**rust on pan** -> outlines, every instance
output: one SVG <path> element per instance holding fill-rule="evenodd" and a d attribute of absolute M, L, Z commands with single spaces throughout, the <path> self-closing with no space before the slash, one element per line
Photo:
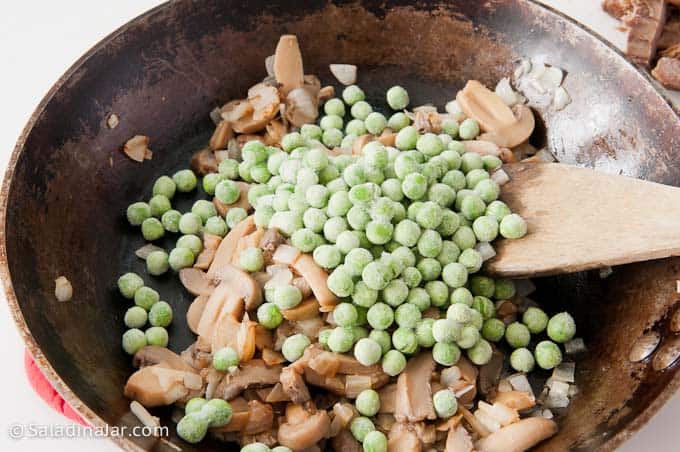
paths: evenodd
<path fill-rule="evenodd" d="M 309 2 L 256 0 L 249 2 L 207 0 L 198 8 L 189 0 L 178 0 L 144 14 L 105 39 L 68 70 L 42 101 L 23 132 L 12 155 L 3 183 L 0 211 L 0 273 L 12 313 L 31 354 L 56 389 L 93 427 L 138 425 L 120 389 L 133 367 L 119 347 L 126 301 L 117 296 L 114 282 L 121 271 L 144 272 L 143 264 L 133 253 L 144 243 L 136 230 L 127 225 L 122 215 L 128 203 L 149 197 L 154 178 L 187 166 L 192 153 L 206 145 L 213 127 L 208 112 L 228 100 L 240 98 L 247 88 L 265 76 L 264 59 L 274 51 L 279 34 L 296 33 L 300 43 L 307 73 L 318 73 L 324 85 L 335 81 L 327 66 L 340 61 L 358 65 L 358 80 L 375 106 L 381 104 L 380 94 L 396 82 L 407 88 L 415 105 L 437 99 L 441 108 L 469 78 L 491 85 L 511 72 L 514 58 L 539 57 L 566 70 L 565 88 L 572 94 L 572 103 L 559 113 L 532 105 L 541 120 L 530 142 L 539 147 L 545 145 L 562 161 L 680 186 L 680 121 L 646 77 L 609 46 L 555 12 L 525 0 Z M 674 394 L 680 384 L 677 364 L 656 373 L 646 360 L 633 364 L 627 359 L 635 339 L 654 329 L 668 335 L 665 320 L 677 300 L 675 280 L 680 279 L 680 259 L 671 259 L 616 268 L 607 280 L 590 273 L 538 279 L 536 299 L 551 300 L 555 311 L 567 306 L 574 313 L 589 350 L 577 368 L 579 392 L 555 437 L 541 446 L 542 450 L 611 450 L 633 434 Z M 145 275 L 145 281 L 160 291 L 177 312 L 185 312 L 192 298 L 172 276 L 153 278 Z M 119 151 L 126 140 L 137 133 L 152 139 L 154 158 L 139 166 Z M 176 322 L 171 329 L 170 348 L 179 352 L 194 339 L 184 322 Z M 173 450 L 171 446 L 152 439 L 116 437 L 122 448 Z M 66 304 L 54 300 L 54 277 L 66 274 L 74 287 L 74 298 Z M 224 450 L 224 445 L 208 440 L 199 446 L 179 442 L 184 450 Z M 191 201 L 178 195 L 174 201 L 179 209 L 188 209 Z M 162 419 L 171 426 L 168 441 L 178 441 L 168 413 Z M 112 112 L 120 119 L 116 128 L 106 126 Z"/>

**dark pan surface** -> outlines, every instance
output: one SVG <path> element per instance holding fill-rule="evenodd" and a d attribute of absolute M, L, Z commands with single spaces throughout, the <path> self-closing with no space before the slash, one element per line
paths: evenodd
<path fill-rule="evenodd" d="M 60 391 L 92 424 L 137 425 L 121 392 L 132 365 L 120 348 L 124 312 L 129 303 L 116 294 L 115 279 L 123 271 L 143 271 L 142 263 L 131 255 L 142 243 L 140 235 L 126 224 L 123 213 L 129 203 L 149 196 L 154 178 L 188 165 L 189 156 L 206 142 L 212 127 L 207 112 L 225 101 L 243 96 L 247 88 L 264 76 L 264 58 L 272 53 L 280 33 L 296 33 L 301 41 L 306 71 L 331 84 L 328 63 L 349 62 L 359 65 L 359 84 L 374 97 L 396 82 L 408 88 L 415 104 L 434 101 L 441 106 L 472 77 L 492 86 L 512 70 L 512 61 L 522 56 L 541 57 L 567 70 L 565 86 L 574 100 L 562 113 L 539 112 L 543 123 L 531 139 L 537 145 L 545 144 L 562 161 L 680 186 L 680 120 L 645 77 L 608 46 L 558 14 L 525 0 L 421 2 L 405 1 L 324 2 L 179 0 L 150 11 L 105 39 L 70 69 L 41 103 L 16 146 L 3 186 L 2 274 L 11 308 L 33 355 Z M 569 307 L 590 350 L 578 367 L 580 391 L 557 436 L 541 447 L 545 450 L 613 448 L 643 425 L 678 388 L 677 368 L 656 374 L 646 363 L 631 365 L 626 359 L 633 341 L 648 328 L 660 328 L 678 298 L 674 282 L 680 278 L 680 259 L 671 259 L 617 268 L 611 277 L 601 281 L 595 272 L 540 280 L 536 297 L 552 312 Z M 171 329 L 171 348 L 179 352 L 194 339 L 182 319 L 191 298 L 170 275 L 157 279 L 145 278 L 175 308 L 176 320 Z M 127 159 L 118 149 L 133 134 L 150 135 L 154 159 L 140 165 Z M 74 283 L 75 296 L 72 302 L 59 304 L 53 299 L 54 279 L 63 273 Z M 123 447 L 170 449 L 162 443 L 137 438 L 117 439 Z M 104 125 L 111 111 L 119 115 L 121 123 L 114 131 Z M 205 442 L 200 449 L 217 449 L 217 443 Z M 182 443 L 184 451 L 195 448 Z"/>

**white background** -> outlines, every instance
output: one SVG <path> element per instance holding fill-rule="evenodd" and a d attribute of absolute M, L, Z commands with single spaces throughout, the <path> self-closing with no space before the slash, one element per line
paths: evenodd
<path fill-rule="evenodd" d="M 50 87 L 71 64 L 94 44 L 125 22 L 161 2 L 153 0 L 78 0 L 56 1 L 22 0 L 23 1 L 0 1 L 0 63 L 2 70 L 0 89 L 0 167 L 3 173 L 11 151 L 20 132 L 34 108 Z M 6 434 L 11 423 L 66 424 L 67 420 L 55 413 L 32 392 L 24 377 L 23 368 L 23 346 L 4 301 L 4 296 L 0 296 L 0 341 L 3 351 L 3 370 L 0 374 L 0 387 L 4 388 L 3 405 L 0 411 L 0 450 L 32 451 L 53 448 L 73 451 L 116 450 L 114 444 L 106 440 L 71 439 L 11 441 Z M 676 396 L 647 426 L 621 449 L 628 452 L 639 451 L 669 452 L 678 450 L 677 439 L 677 420 L 680 416 L 680 397 Z M 616 23 L 599 9 L 600 0 L 544 0 L 549 4 L 578 19 L 620 47 L 626 42 L 623 34 L 615 29 Z"/>

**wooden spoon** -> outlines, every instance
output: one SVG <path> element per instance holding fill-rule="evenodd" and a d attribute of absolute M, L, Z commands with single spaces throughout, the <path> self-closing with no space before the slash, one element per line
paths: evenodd
<path fill-rule="evenodd" d="M 488 272 L 495 275 L 513 277 L 546 275 L 572 272 L 680 255 L 680 188 L 673 187 L 622 176 L 603 173 L 589 169 L 555 163 L 519 163 L 503 166 L 511 180 L 502 187 L 501 199 L 515 212 L 524 217 L 528 224 L 528 234 L 520 240 L 501 239 L 495 244 L 497 256 L 485 264 Z"/>

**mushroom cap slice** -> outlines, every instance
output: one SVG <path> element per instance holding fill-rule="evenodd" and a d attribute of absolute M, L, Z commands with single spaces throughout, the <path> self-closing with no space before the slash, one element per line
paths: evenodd
<path fill-rule="evenodd" d="M 327 435 L 330 428 L 330 419 L 326 411 L 322 410 L 310 415 L 304 421 L 293 424 L 287 422 L 280 425 L 278 432 L 278 440 L 281 445 L 288 447 L 294 450 L 303 450 L 313 446 Z"/>
<path fill-rule="evenodd" d="M 198 296 L 191 304 L 188 309 L 186 316 L 188 325 L 191 331 L 198 334 L 198 326 L 208 301 L 209 297 L 207 296 Z"/>
<path fill-rule="evenodd" d="M 411 424 L 407 424 L 398 422 L 393 424 L 388 434 L 388 452 L 420 452 L 422 449 L 422 444 L 415 431 L 411 428 Z"/>
<path fill-rule="evenodd" d="M 321 311 L 326 312 L 331 311 L 338 302 L 337 297 L 327 288 L 327 281 L 328 275 L 314 260 L 310 254 L 302 254 L 294 261 L 293 266 L 294 270 L 304 278 L 310 286 L 315 297 L 319 303 Z"/>
<path fill-rule="evenodd" d="M 495 131 L 490 131 L 479 136 L 480 140 L 487 140 L 492 142 L 503 148 L 511 148 L 519 145 L 528 140 L 535 127 L 535 119 L 533 113 L 529 107 L 523 104 L 517 104 L 511 109 L 517 121 L 511 125 L 499 128 Z"/>
<path fill-rule="evenodd" d="M 212 263 L 208 271 L 208 276 L 214 278 L 216 273 L 221 270 L 224 266 L 229 265 L 233 257 L 239 240 L 244 236 L 249 234 L 255 230 L 254 217 L 251 215 L 243 220 L 232 229 L 224 238 L 221 242 L 218 248 Z"/>
<path fill-rule="evenodd" d="M 449 430 L 446 441 L 446 447 L 445 452 L 472 452 L 474 448 L 471 437 L 465 428 L 459 425 L 458 426 Z"/>
<path fill-rule="evenodd" d="M 296 35 L 281 35 L 275 51 L 273 69 L 276 80 L 281 86 L 282 94 L 287 95 L 291 90 L 303 86 L 304 82 L 304 73 L 302 57 Z"/>
<path fill-rule="evenodd" d="M 552 420 L 541 417 L 529 417 L 502 428 L 477 442 L 476 447 L 481 452 L 522 452 L 529 449 L 544 440 L 554 435 L 558 429 L 556 423 Z"/>
<path fill-rule="evenodd" d="M 262 292 L 260 286 L 250 274 L 232 265 L 225 265 L 217 270 L 214 277 L 219 280 L 221 285 L 225 284 L 231 289 L 231 293 L 239 295 L 244 300 L 247 311 L 256 308 L 262 303 Z"/>
<path fill-rule="evenodd" d="M 198 296 L 202 295 L 209 296 L 215 288 L 213 281 L 207 276 L 205 272 L 200 269 L 191 267 L 180 269 L 179 275 L 180 280 L 187 291 L 193 295 Z"/>
<path fill-rule="evenodd" d="M 124 388 L 124 393 L 126 397 L 137 401 L 146 407 L 152 407 L 165 405 L 169 405 L 192 394 L 199 395 L 194 384 L 196 379 L 200 380 L 200 376 L 193 372 L 189 372 L 163 367 L 162 363 L 151 366 L 143 367 L 130 376 Z"/>
<path fill-rule="evenodd" d="M 437 418 L 433 407 L 431 386 L 430 384 L 432 373 L 436 366 L 431 354 L 429 351 L 425 351 L 410 359 L 406 367 L 397 380 L 397 387 L 395 405 L 395 418 L 400 422 L 417 422 L 427 419 L 432 420 Z"/>
<path fill-rule="evenodd" d="M 268 366 L 260 359 L 254 359 L 241 365 L 235 372 L 226 374 L 216 389 L 215 396 L 226 400 L 230 400 L 237 396 L 244 390 L 248 388 L 274 385 L 279 382 L 280 375 L 282 368 L 280 365 Z"/>
<path fill-rule="evenodd" d="M 156 365 L 167 368 L 188 372 L 196 372 L 196 370 L 192 367 L 183 359 L 178 355 L 165 347 L 155 346 L 145 346 L 136 352 L 133 359 L 133 365 L 140 368 Z"/>

